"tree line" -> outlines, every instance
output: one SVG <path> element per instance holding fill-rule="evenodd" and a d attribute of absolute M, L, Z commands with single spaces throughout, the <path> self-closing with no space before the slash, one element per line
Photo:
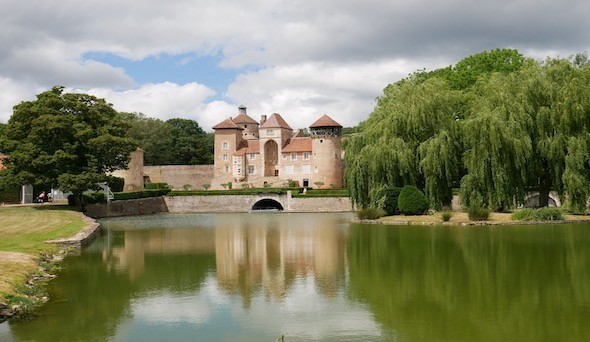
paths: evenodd
<path fill-rule="evenodd" d="M 548 58 L 542 61 L 526 58 L 514 49 L 496 49 L 467 57 L 455 65 L 428 72 L 420 70 L 402 80 L 387 86 L 368 119 L 359 125 L 358 132 L 345 140 L 346 183 L 355 202 L 363 207 L 374 206 L 378 200 L 374 196 L 382 187 L 415 185 L 424 190 L 434 209 L 451 204 L 453 188 L 459 188 L 463 207 L 479 206 L 497 210 L 506 210 L 524 203 L 526 191 L 540 190 L 540 206 L 547 206 L 550 191 L 557 191 L 573 212 L 584 212 L 590 193 L 590 86 L 590 64 L 585 53 L 567 58 Z"/>
<path fill-rule="evenodd" d="M 107 173 L 127 167 L 131 153 L 140 147 L 145 150 L 146 164 L 208 164 L 212 162 L 213 148 L 213 134 L 204 132 L 195 121 L 186 119 L 171 119 L 164 122 L 133 113 L 120 113 L 104 100 L 87 94 L 65 93 L 63 87 L 55 87 L 39 94 L 34 101 L 24 101 L 14 107 L 13 114 L 7 124 L 0 124 L 0 151 L 8 156 L 4 163 L 7 168 L 0 171 L 0 190 L 14 188 L 24 184 L 39 186 L 53 186 L 67 192 L 73 192 L 77 204 L 81 207 L 83 191 L 97 189 L 98 183 L 110 180 Z"/>

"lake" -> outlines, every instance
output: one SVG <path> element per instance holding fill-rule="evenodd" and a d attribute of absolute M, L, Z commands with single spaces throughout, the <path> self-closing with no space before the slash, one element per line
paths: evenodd
<path fill-rule="evenodd" d="M 64 260 L 62 273 L 49 286 L 50 299 L 33 321 L 11 321 L 0 324 L 0 341 L 273 341 L 282 336 L 289 341 L 587 341 L 590 335 L 590 224 L 576 224 L 525 226 L 387 226 L 350 223 L 353 214 L 244 213 L 240 214 L 203 214 L 139 216 L 99 220 L 103 229 L 99 239 L 79 255 L 70 255 Z"/>

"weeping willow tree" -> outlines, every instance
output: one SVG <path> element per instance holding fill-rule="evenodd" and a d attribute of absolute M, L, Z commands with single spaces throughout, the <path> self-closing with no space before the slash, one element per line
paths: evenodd
<path fill-rule="evenodd" d="M 371 205 L 371 194 L 384 186 L 401 186 L 410 184 L 425 188 L 428 196 L 435 207 L 451 201 L 451 183 L 457 178 L 461 150 L 455 117 L 461 112 L 465 101 L 461 92 L 451 89 L 447 81 L 437 78 L 432 78 L 425 81 L 407 80 L 401 83 L 388 86 L 371 116 L 365 123 L 362 132 L 351 138 L 346 144 L 346 180 L 354 201 L 364 207 Z"/>
<path fill-rule="evenodd" d="M 386 87 L 369 119 L 360 125 L 360 131 L 346 142 L 346 182 L 354 201 L 363 208 L 379 202 L 372 196 L 386 186 L 415 185 L 425 190 L 434 208 L 450 203 L 452 186 L 460 182 L 463 205 L 480 205 L 495 209 L 508 209 L 524 202 L 526 192 L 532 189 L 539 189 L 541 206 L 547 205 L 550 190 L 554 190 L 567 199 L 573 211 L 584 211 L 590 194 L 590 65 L 585 54 L 568 59 L 549 59 L 543 62 L 526 59 L 515 50 L 502 49 L 470 56 L 455 66 L 428 72 L 420 71 L 403 80 Z"/>

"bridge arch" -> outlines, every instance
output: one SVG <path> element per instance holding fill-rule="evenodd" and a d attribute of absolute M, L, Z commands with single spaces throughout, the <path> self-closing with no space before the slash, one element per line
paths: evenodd
<path fill-rule="evenodd" d="M 282 204 L 278 201 L 274 199 L 269 198 L 266 198 L 256 201 L 250 210 L 277 210 L 281 211 L 285 209 L 284 208 Z"/>

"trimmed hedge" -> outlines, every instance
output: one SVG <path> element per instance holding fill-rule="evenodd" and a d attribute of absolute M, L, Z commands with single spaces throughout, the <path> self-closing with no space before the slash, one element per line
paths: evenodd
<path fill-rule="evenodd" d="M 287 190 L 291 190 L 294 195 L 301 189 L 299 188 L 240 188 L 242 189 L 222 190 L 190 190 L 186 191 L 182 190 L 174 190 L 169 192 L 167 196 L 207 196 L 230 195 L 248 195 L 271 194 L 287 194 Z"/>
<path fill-rule="evenodd" d="M 149 190 L 130 192 L 121 192 L 113 193 L 114 197 L 114 200 L 123 200 L 134 199 L 163 196 L 170 192 L 170 189 L 155 189 L 153 190 Z"/>
<path fill-rule="evenodd" d="M 153 183 L 146 183 L 144 184 L 144 188 L 147 190 L 169 189 L 170 189 L 169 185 L 167 183 L 163 182 L 155 182 Z"/>
<path fill-rule="evenodd" d="M 117 177 L 113 176 L 107 176 L 107 182 L 112 192 L 122 192 L 124 188 L 124 178 Z"/>
<path fill-rule="evenodd" d="M 413 186 L 404 186 L 401 191 L 398 198 L 398 205 L 401 213 L 405 215 L 421 215 L 425 213 L 429 207 L 428 199 L 426 197 L 417 187 Z"/>
<path fill-rule="evenodd" d="M 20 188 L 15 188 L 17 189 L 8 189 L 0 190 L 0 203 L 20 203 L 21 200 L 20 195 Z"/>

